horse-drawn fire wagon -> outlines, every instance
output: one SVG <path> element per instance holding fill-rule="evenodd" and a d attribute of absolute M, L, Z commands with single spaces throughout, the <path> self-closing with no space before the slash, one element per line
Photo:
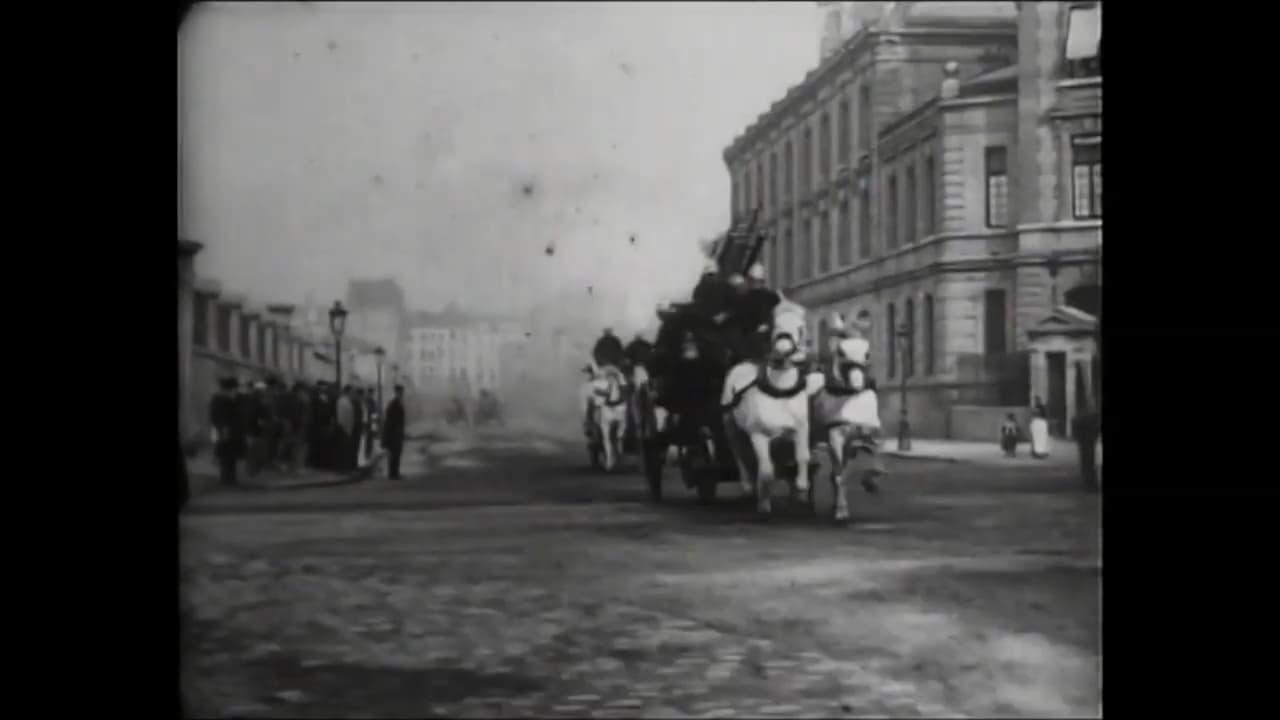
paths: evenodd
<path fill-rule="evenodd" d="M 808 351 L 803 308 L 783 298 L 773 310 L 772 320 L 756 329 L 748 344 L 761 349 L 748 358 L 734 352 L 693 304 L 676 304 L 660 310 L 661 324 L 648 370 L 649 382 L 637 385 L 633 399 L 640 440 L 639 450 L 650 497 L 662 501 L 664 467 L 671 455 L 686 488 L 694 490 L 703 503 L 715 500 L 720 483 L 739 483 L 745 494 L 755 497 L 758 512 L 767 516 L 775 489 L 781 486 L 821 515 L 831 510 L 838 520 L 849 517 L 843 486 L 853 460 L 875 454 L 874 430 L 878 429 L 874 392 L 862 386 L 867 360 L 856 344 L 847 346 L 855 356 L 839 359 L 824 352 L 816 363 Z M 754 263 L 764 238 L 748 227 L 746 232 L 729 232 L 716 257 L 720 272 L 743 272 Z M 831 382 L 832 378 L 853 379 L 853 387 Z M 851 406 L 858 417 L 841 416 Z"/>

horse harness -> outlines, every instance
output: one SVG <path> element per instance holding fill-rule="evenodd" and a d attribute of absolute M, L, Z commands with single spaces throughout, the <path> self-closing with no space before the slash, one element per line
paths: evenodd
<path fill-rule="evenodd" d="M 769 381 L 767 374 L 767 364 L 761 364 L 758 370 L 757 375 L 752 381 L 736 391 L 729 402 L 721 406 L 722 412 L 731 412 L 736 408 L 748 391 L 755 388 L 770 397 L 777 399 L 791 399 L 804 392 L 807 388 L 807 381 L 806 374 L 798 368 L 796 384 L 789 388 L 778 388 Z"/>

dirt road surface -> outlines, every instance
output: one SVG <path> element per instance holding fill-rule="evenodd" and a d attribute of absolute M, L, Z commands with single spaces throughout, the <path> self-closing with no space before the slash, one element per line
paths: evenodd
<path fill-rule="evenodd" d="M 890 476 L 880 497 L 851 491 L 854 524 L 842 529 L 785 506 L 768 526 L 753 522 L 749 505 L 729 500 L 704 508 L 669 477 L 666 504 L 651 505 L 636 470 L 607 475 L 587 471 L 582 448 L 517 436 L 433 444 L 426 459 L 412 446 L 405 481 L 378 480 L 357 486 L 276 493 L 220 493 L 197 498 L 182 519 L 183 687 L 190 715 L 208 717 L 585 716 L 612 717 L 1098 716 L 1100 710 L 1100 499 L 1060 469 L 1006 468 L 889 460 Z"/>

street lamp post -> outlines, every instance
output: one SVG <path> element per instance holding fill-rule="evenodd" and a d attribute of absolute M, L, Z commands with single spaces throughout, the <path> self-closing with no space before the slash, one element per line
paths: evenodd
<path fill-rule="evenodd" d="M 899 342 L 900 374 L 900 421 L 898 433 L 898 450 L 904 452 L 911 450 L 910 426 L 909 422 L 907 400 L 907 378 L 908 374 L 904 363 L 907 357 L 912 339 L 911 327 L 909 323 L 901 323 L 896 334 Z"/>
<path fill-rule="evenodd" d="M 334 338 L 335 346 L 335 367 L 336 393 L 340 395 L 342 391 L 342 355 L 341 342 L 345 327 L 346 318 L 348 313 L 340 301 L 335 301 L 329 312 L 330 328 Z"/>
<path fill-rule="evenodd" d="M 383 406 L 383 390 L 382 369 L 385 356 L 385 350 L 380 346 L 375 349 L 377 376 L 377 406 L 380 413 Z"/>

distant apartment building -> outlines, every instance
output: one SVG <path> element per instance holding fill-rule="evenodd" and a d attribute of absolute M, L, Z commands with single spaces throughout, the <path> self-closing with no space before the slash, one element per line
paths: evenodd
<path fill-rule="evenodd" d="M 418 312 L 411 315 L 408 323 L 406 351 L 407 357 L 406 369 L 416 386 L 430 392 L 473 394 L 483 390 L 499 392 L 508 379 L 503 357 L 509 355 L 509 345 L 522 343 L 525 339 L 524 333 L 511 320 L 471 315 L 451 307 L 441 312 Z"/>
<path fill-rule="evenodd" d="M 1100 311 L 1102 211 L 1101 182 L 1101 3 L 1061 2 L 819 2 L 821 63 L 739 135 L 723 153 L 731 178 L 731 212 L 736 223 L 758 209 L 769 242 L 761 254 L 776 284 L 811 310 L 811 336 L 822 342 L 831 310 L 862 319 L 873 330 L 875 371 L 882 381 L 882 413 L 887 422 L 898 418 L 903 384 L 913 428 L 925 435 L 991 439 L 1004 410 L 1024 406 L 1040 395 L 1056 433 L 1067 434 L 1072 416 L 1099 396 L 1096 348 L 1089 335 Z"/>
<path fill-rule="evenodd" d="M 363 341 L 384 349 L 388 366 L 394 365 L 403 367 L 408 365 L 407 344 L 408 337 L 407 330 L 408 311 L 404 290 L 393 277 L 350 280 L 344 302 L 349 314 L 347 321 L 347 332 Z"/>

